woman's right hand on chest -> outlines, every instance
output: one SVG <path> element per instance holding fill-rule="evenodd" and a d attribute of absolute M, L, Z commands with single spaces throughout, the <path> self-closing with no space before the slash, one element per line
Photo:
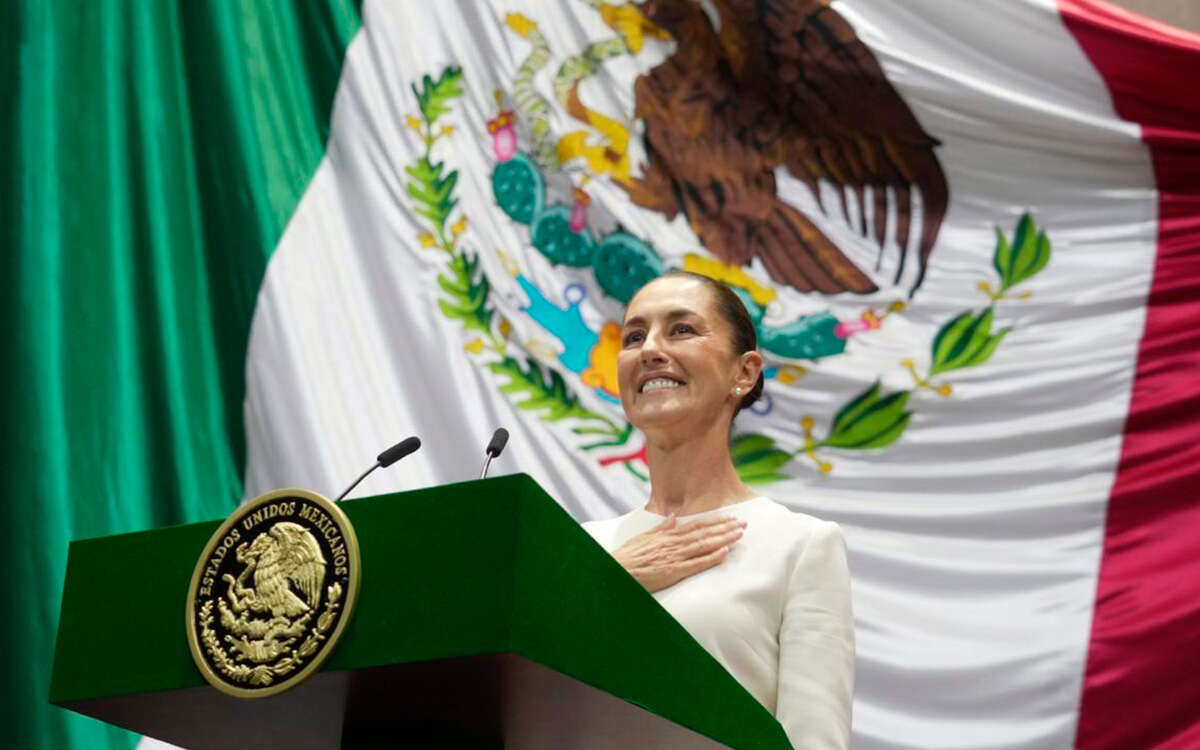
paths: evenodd
<path fill-rule="evenodd" d="M 731 546 L 741 538 L 746 523 L 733 517 L 723 516 L 699 519 L 680 525 L 673 516 L 658 526 L 632 537 L 613 553 L 613 557 L 640 583 L 651 593 L 664 589 L 690 576 L 717 565 L 725 559 Z"/>

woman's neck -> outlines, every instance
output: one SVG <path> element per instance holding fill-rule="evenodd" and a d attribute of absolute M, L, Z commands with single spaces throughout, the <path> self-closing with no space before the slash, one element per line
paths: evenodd
<path fill-rule="evenodd" d="M 647 458 L 650 470 L 651 495 L 645 510 L 662 515 L 674 514 L 681 516 L 704 512 L 752 498 L 756 495 L 739 477 L 733 465 L 729 450 L 727 429 L 717 427 L 718 432 L 711 429 L 691 439 L 675 440 L 656 439 L 647 435 Z"/>

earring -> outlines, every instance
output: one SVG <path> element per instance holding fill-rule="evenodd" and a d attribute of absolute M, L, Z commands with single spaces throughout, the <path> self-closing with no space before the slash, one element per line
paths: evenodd
<path fill-rule="evenodd" d="M 736 389 L 735 387 L 735 394 L 737 395 L 741 395 L 743 390 L 741 387 L 737 387 Z"/>

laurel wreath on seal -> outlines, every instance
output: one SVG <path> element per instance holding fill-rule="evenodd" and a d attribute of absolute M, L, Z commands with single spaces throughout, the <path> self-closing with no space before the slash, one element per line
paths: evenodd
<path fill-rule="evenodd" d="M 231 681 L 258 687 L 270 685 L 278 678 L 285 677 L 296 669 L 319 649 L 321 642 L 328 638 L 328 631 L 333 627 L 343 592 L 341 585 L 335 582 L 327 588 L 326 605 L 313 630 L 305 640 L 285 657 L 274 664 L 262 664 L 255 666 L 239 663 L 225 651 L 212 628 L 214 599 L 207 600 L 202 606 L 198 614 L 198 620 L 201 627 L 201 639 L 216 668 Z"/>

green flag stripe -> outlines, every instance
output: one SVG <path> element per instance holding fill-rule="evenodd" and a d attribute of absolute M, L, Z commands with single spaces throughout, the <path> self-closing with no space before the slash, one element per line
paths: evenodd
<path fill-rule="evenodd" d="M 360 25 L 358 3 L 350 0 L 295 4 L 32 0 L 6 8 L 2 77 L 6 114 L 0 127 L 5 193 L 0 203 L 9 359 L 3 370 L 6 610 L 0 643 L 7 652 L 7 734 L 15 747 L 127 748 L 135 737 L 45 704 L 68 540 L 225 515 L 240 496 L 245 450 L 242 419 L 246 338 L 267 259 L 324 151 L 331 105 L 348 41 Z"/>

